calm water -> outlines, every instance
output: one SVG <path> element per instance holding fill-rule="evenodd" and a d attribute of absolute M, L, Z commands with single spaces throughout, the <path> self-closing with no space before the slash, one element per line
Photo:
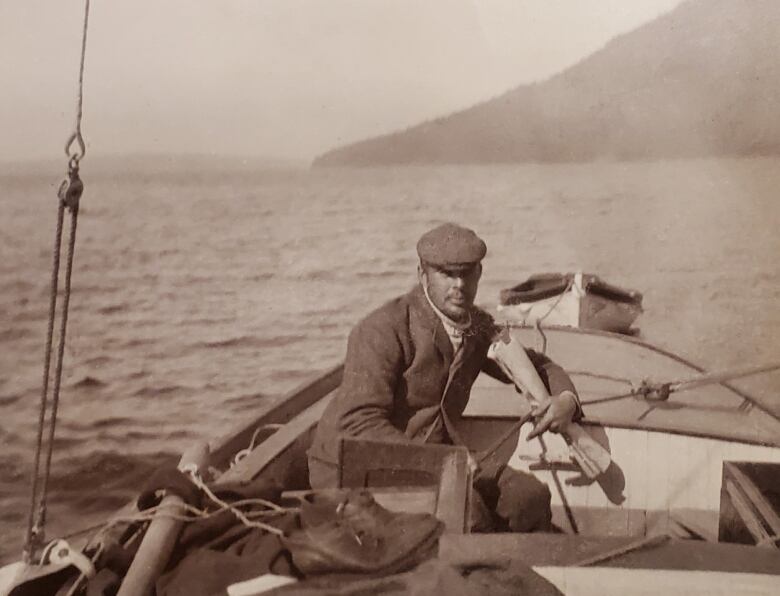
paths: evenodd
<path fill-rule="evenodd" d="M 489 246 L 478 302 L 493 309 L 499 291 L 534 272 L 584 270 L 645 293 L 645 313 L 639 321 L 644 337 L 711 369 L 780 360 L 780 235 L 780 159 L 757 159 L 611 164 L 304 171 L 90 176 L 88 159 L 82 171 L 88 188 L 82 200 L 51 499 L 51 531 L 77 528 L 127 501 L 150 468 L 184 449 L 193 439 L 218 435 L 265 407 L 280 393 L 341 359 L 349 327 L 364 313 L 414 284 L 415 242 L 421 233 L 442 220 L 455 220 L 477 229 Z M 42 371 L 58 175 L 16 175 L 0 177 L 0 411 L 0 559 L 17 554 L 25 522 Z M 762 378 L 761 396 L 777 407 L 780 375 Z"/>

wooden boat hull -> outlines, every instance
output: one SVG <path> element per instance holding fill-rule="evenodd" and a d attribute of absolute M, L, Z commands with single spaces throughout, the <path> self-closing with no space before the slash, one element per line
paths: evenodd
<path fill-rule="evenodd" d="M 498 454 L 511 466 L 531 471 L 551 487 L 555 524 L 565 532 L 561 535 L 447 535 L 442 541 L 440 558 L 459 550 L 496 554 L 518 552 L 516 541 L 524 541 L 524 551 L 538 553 L 527 560 L 567 594 L 641 593 L 642 585 L 671 594 L 722 593 L 724 586 L 758 594 L 771 594 L 780 573 L 780 556 L 775 549 L 761 549 L 758 556 L 754 547 L 717 543 L 723 487 L 723 462 L 753 461 L 780 462 L 780 425 L 746 394 L 726 384 L 703 387 L 672 398 L 665 404 L 654 404 L 636 398 L 586 405 L 586 428 L 611 452 L 615 466 L 597 482 L 587 480 L 566 458 L 566 446 L 558 434 L 544 436 L 550 460 L 559 452 L 564 463 L 548 465 L 540 461 L 540 445 L 523 440 L 529 429 L 524 427 Z M 534 329 L 517 329 L 525 344 L 545 351 L 571 373 L 585 402 L 627 390 L 627 381 L 648 378 L 663 380 L 689 378 L 702 370 L 676 356 L 627 336 L 565 328 L 550 328 L 542 339 Z M 293 397 L 311 404 L 292 416 L 286 412 L 287 423 L 223 476 L 224 481 L 262 475 L 295 489 L 305 487 L 305 453 L 318 418 L 339 382 L 341 371 L 338 367 Z M 488 446 L 527 410 L 512 387 L 480 377 L 460 424 L 461 436 L 477 451 Z M 638 568 L 626 569 L 630 558 L 602 564 L 596 569 L 577 569 L 556 555 L 579 544 L 601 553 L 617 540 L 632 540 L 658 534 L 709 541 L 671 541 L 672 551 L 688 553 L 688 557 L 670 556 L 668 551 L 652 549 Z M 224 440 L 215 453 L 227 452 Z M 246 425 L 244 436 L 251 434 L 252 425 Z M 458 540 L 467 541 L 465 546 L 453 546 Z"/>
<path fill-rule="evenodd" d="M 780 462 L 780 424 L 754 407 L 745 408 L 746 396 L 725 384 L 697 389 L 661 405 L 630 399 L 585 407 L 587 428 L 611 452 L 615 467 L 596 482 L 587 481 L 576 467 L 567 462 L 547 465 L 540 461 L 541 446 L 525 440 L 528 425 L 498 453 L 509 465 L 532 472 L 551 486 L 556 523 L 563 529 L 587 535 L 632 536 L 682 530 L 697 531 L 708 537 L 717 537 L 724 461 Z M 341 370 L 338 366 L 313 383 L 293 393 L 274 410 L 213 446 L 212 465 L 225 467 L 227 456 L 247 444 L 255 428 L 285 422 L 249 455 L 222 475 L 221 482 L 262 475 L 295 490 L 306 488 L 305 452 L 319 417 L 340 379 Z M 618 378 L 681 378 L 701 371 L 693 365 L 629 337 L 565 329 L 547 329 L 548 353 L 572 373 L 584 402 L 625 388 Z M 461 436 L 477 451 L 486 447 L 527 410 L 512 388 L 481 376 L 472 392 L 472 398 L 460 424 Z M 548 434 L 545 439 L 550 459 L 566 459 L 567 447 L 559 435 Z M 538 341 L 533 330 L 520 330 L 529 346 Z M 603 374 L 591 359 L 598 357 Z"/>
<path fill-rule="evenodd" d="M 748 395 L 726 384 L 704 387 L 670 398 L 669 403 L 652 403 L 636 398 L 599 402 L 600 398 L 625 390 L 628 380 L 649 377 L 673 381 L 701 371 L 694 364 L 623 335 L 563 328 L 545 330 L 543 339 L 532 329 L 515 330 L 526 345 L 545 351 L 572 374 L 586 408 L 585 428 L 612 453 L 613 467 L 595 482 L 584 477 L 568 458 L 565 444 L 559 435 L 545 434 L 545 458 L 538 443 L 524 440 L 529 428 L 523 428 L 495 454 L 510 466 L 531 471 L 551 487 L 554 521 L 563 533 L 556 535 L 448 535 L 442 539 L 440 558 L 471 553 L 537 553 L 527 560 L 567 594 L 642 593 L 633 588 L 649 585 L 668 594 L 693 594 L 697 586 L 715 594 L 724 584 L 767 595 L 780 573 L 780 555 L 770 540 L 766 549 L 742 546 L 757 555 L 735 558 L 735 545 L 717 543 L 720 509 L 724 491 L 723 470 L 725 461 L 780 462 L 780 423 Z M 208 466 L 221 472 L 216 483 L 257 478 L 272 480 L 291 491 L 308 489 L 305 454 L 318 420 L 341 380 L 342 366 L 337 366 L 288 394 L 263 413 L 210 445 Z M 528 409 L 513 388 L 480 376 L 459 425 L 460 433 L 474 451 L 486 448 Z M 668 544 L 689 554 L 685 562 L 662 549 L 651 548 L 636 569 L 625 569 L 629 556 L 598 564 L 598 569 L 576 569 L 577 558 L 560 558 L 564 551 L 581 548 L 580 554 L 608 552 L 621 539 L 625 545 L 657 534 L 708 540 L 712 542 L 673 541 Z M 163 547 L 172 537 L 147 534 L 143 549 L 163 557 Z M 138 585 L 149 586 L 155 579 L 149 572 L 133 574 Z M 154 569 L 165 567 L 160 560 Z"/>

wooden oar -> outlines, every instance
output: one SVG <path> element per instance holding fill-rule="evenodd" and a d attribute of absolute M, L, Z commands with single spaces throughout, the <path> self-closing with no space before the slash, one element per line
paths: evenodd
<path fill-rule="evenodd" d="M 543 405 L 550 401 L 550 395 L 521 343 L 515 339 L 500 340 L 492 345 L 491 349 L 497 358 L 498 363 L 525 392 L 533 406 Z M 607 470 L 611 462 L 611 457 L 608 451 L 591 437 L 579 424 L 573 422 L 559 431 L 569 446 L 571 454 L 588 478 L 595 479 Z"/>

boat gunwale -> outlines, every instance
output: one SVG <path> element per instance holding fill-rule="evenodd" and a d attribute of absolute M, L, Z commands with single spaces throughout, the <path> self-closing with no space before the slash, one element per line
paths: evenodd
<path fill-rule="evenodd" d="M 260 414 L 250 422 L 242 422 L 232 430 L 210 441 L 210 453 L 209 462 L 211 466 L 217 467 L 224 466 L 225 462 L 231 460 L 238 451 L 247 447 L 254 433 L 263 425 L 285 424 L 328 395 L 340 385 L 343 371 L 343 363 L 339 363 L 307 380 L 280 396 L 272 406 Z M 262 445 L 262 439 L 255 447 Z"/>

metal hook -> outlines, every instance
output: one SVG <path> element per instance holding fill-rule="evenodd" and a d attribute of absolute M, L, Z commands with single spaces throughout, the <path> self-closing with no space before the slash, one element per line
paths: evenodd
<path fill-rule="evenodd" d="M 86 155 L 86 148 L 84 140 L 80 130 L 76 130 L 67 139 L 65 147 L 65 153 L 69 158 L 69 164 L 73 162 L 77 168 L 78 162 Z M 75 141 L 78 145 L 79 152 L 71 152 L 71 147 Z"/>

